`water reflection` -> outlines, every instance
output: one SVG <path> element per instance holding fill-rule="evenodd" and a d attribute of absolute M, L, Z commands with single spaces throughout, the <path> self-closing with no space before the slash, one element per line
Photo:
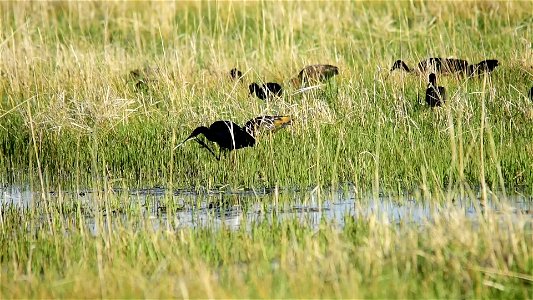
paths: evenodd
<path fill-rule="evenodd" d="M 322 221 L 334 222 L 342 226 L 346 216 L 357 218 L 365 218 L 372 217 L 381 222 L 396 223 L 412 223 L 421 224 L 436 214 L 445 214 L 450 207 L 461 209 L 469 218 L 478 218 L 479 200 L 462 199 L 451 203 L 438 205 L 425 203 L 408 194 L 400 196 L 381 196 L 377 197 L 357 195 L 355 191 L 349 188 L 332 192 L 318 194 L 317 190 L 282 190 L 274 189 L 223 191 L 168 190 L 161 188 L 152 188 L 129 191 L 119 189 L 105 192 L 86 191 L 74 193 L 51 193 L 46 196 L 52 199 L 59 199 L 64 203 L 76 203 L 85 210 L 85 222 L 93 233 L 97 233 L 98 221 L 94 219 L 95 211 L 102 211 L 103 220 L 99 223 L 107 226 L 110 220 L 118 220 L 129 222 L 150 222 L 154 229 L 202 228 L 206 227 L 219 228 L 223 226 L 232 229 L 258 222 L 278 222 L 288 219 L 296 219 L 317 228 Z M 40 193 L 33 193 L 28 186 L 3 186 L 1 190 L 0 204 L 4 207 L 9 206 L 24 208 L 29 206 L 40 197 Z M 503 210 L 513 213 L 531 214 L 533 197 L 517 196 L 509 197 L 505 202 L 487 201 L 486 207 L 499 211 Z M 104 198 L 114 203 L 114 205 L 104 205 Z"/>

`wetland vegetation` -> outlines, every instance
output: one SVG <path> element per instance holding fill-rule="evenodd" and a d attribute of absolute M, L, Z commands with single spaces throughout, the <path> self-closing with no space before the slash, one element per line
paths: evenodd
<path fill-rule="evenodd" d="M 533 102 L 527 97 L 533 80 L 533 2 L 273 2 L 0 2 L 0 168 L 2 197 L 0 201 L 0 298 L 55 297 L 204 297 L 485 298 L 533 298 L 533 250 L 531 200 L 533 193 Z M 219 161 L 194 142 L 174 148 L 196 128 L 224 119 L 240 124 L 262 115 L 292 116 L 292 125 L 260 136 L 255 146 L 233 151 Z M 500 65 L 489 74 L 473 78 L 438 74 L 438 85 L 446 88 L 446 101 L 441 107 L 431 108 L 424 102 L 428 76 L 390 70 L 395 61 L 417 62 L 429 57 L 451 57 L 474 63 L 497 58 Z M 306 65 L 330 64 L 338 67 L 338 73 L 319 87 L 299 91 L 290 83 Z M 379 204 L 367 211 L 368 203 L 380 203 L 386 198 L 402 209 L 415 202 L 425 207 L 421 219 L 382 217 Z M 251 83 L 281 82 L 282 95 L 265 101 L 248 95 Z M 161 186 L 164 193 L 158 198 L 140 197 L 130 191 Z M 327 218 L 328 205 L 347 201 L 352 209 L 338 212 L 335 218 Z M 245 221 L 230 227 L 224 220 L 237 206 Z M 194 220 L 199 216 L 207 222 L 183 224 L 184 212 Z M 24 199 L 15 200 L 13 186 L 23 187 Z M 225 194 L 217 199 L 182 196 L 189 195 Z M 243 71 L 238 81 L 229 76 L 233 67 Z M 331 200 L 338 193 L 351 197 Z M 469 214 L 459 203 L 469 203 Z"/>

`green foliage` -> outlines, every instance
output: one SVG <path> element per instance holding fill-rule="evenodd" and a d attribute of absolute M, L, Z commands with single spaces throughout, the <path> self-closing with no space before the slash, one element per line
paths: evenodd
<path fill-rule="evenodd" d="M 52 182 L 91 185 L 82 178 L 93 178 L 103 172 L 111 179 L 141 185 L 149 182 L 179 186 L 291 186 L 354 182 L 361 186 L 378 185 L 383 188 L 430 186 L 443 187 L 463 182 L 479 186 L 485 181 L 490 187 L 531 188 L 533 155 L 530 140 L 532 109 L 524 94 L 531 80 L 527 46 L 521 42 L 531 40 L 531 26 L 527 26 L 529 3 L 449 3 L 429 6 L 421 3 L 288 3 L 222 4 L 207 3 L 52 3 L 3 3 L 5 43 L 3 47 L 2 112 L 0 136 L 2 156 L 0 168 L 7 176 L 24 169 L 39 173 L 37 160 Z M 199 125 L 208 125 L 215 120 L 226 119 L 241 123 L 260 114 L 287 114 L 295 117 L 294 127 L 262 139 L 256 148 L 236 151 L 233 162 L 214 160 L 193 142 L 173 151 L 174 146 Z M 424 57 L 451 55 L 474 62 L 488 58 L 500 58 L 501 66 L 488 78 L 469 79 L 441 76 L 438 81 L 448 89 L 450 97 L 445 108 L 431 110 L 423 104 L 426 78 L 387 72 L 393 60 L 402 58 L 412 65 Z M 332 63 L 340 66 L 341 74 L 321 89 L 295 95 L 287 84 L 283 100 L 266 103 L 247 97 L 246 83 L 258 80 L 289 81 L 305 64 Z M 228 70 L 235 66 L 246 72 L 243 84 L 229 81 Z M 142 75 L 142 88 L 136 88 L 128 73 L 135 69 L 146 70 L 151 73 Z"/>
<path fill-rule="evenodd" d="M 460 209 L 444 208 L 447 214 L 435 216 L 420 226 L 409 224 L 384 224 L 374 215 L 358 218 L 346 215 L 343 226 L 324 221 L 315 229 L 304 220 L 279 218 L 271 203 L 240 203 L 244 209 L 259 204 L 268 216 L 234 230 L 224 227 L 184 228 L 172 216 L 173 211 L 196 208 L 200 203 L 177 204 L 172 198 L 166 204 L 168 218 L 151 218 L 142 213 L 154 203 L 138 203 L 119 191 L 155 185 L 176 188 L 236 190 L 269 187 L 298 188 L 351 184 L 361 193 L 414 190 L 422 199 L 438 203 L 461 196 L 476 199 L 474 191 L 480 186 L 482 200 L 488 191 L 516 190 L 533 194 L 533 104 L 526 96 L 531 84 L 532 2 L 438 2 L 84 2 L 1 2 L 0 9 L 0 170 L 2 183 L 23 182 L 41 193 L 40 200 L 23 209 L 4 203 L 0 209 L 0 298 L 119 298 L 231 298 L 532 298 L 531 218 L 520 213 L 490 213 L 469 220 Z M 193 141 L 174 149 L 195 127 L 229 119 L 241 125 L 253 117 L 269 114 L 293 115 L 294 125 L 260 137 L 255 147 L 235 151 L 219 162 Z M 472 79 L 439 75 L 439 84 L 446 87 L 449 97 L 444 107 L 430 110 L 423 102 L 427 78 L 388 70 L 397 58 L 411 65 L 430 56 L 466 58 L 472 63 L 495 57 L 502 63 L 490 76 Z M 341 73 L 319 88 L 299 93 L 287 84 L 304 66 L 317 63 L 337 64 Z M 283 99 L 264 102 L 248 96 L 247 85 L 252 82 L 279 81 L 285 88 Z M 83 203 L 78 197 L 64 198 L 61 191 L 93 190 L 94 203 Z M 245 72 L 243 83 L 230 81 L 228 72 L 234 66 Z M 291 203 L 295 199 L 282 197 L 271 202 Z M 138 79 L 131 75 L 133 69 L 145 72 Z M 48 195 L 54 189 L 57 199 Z"/>

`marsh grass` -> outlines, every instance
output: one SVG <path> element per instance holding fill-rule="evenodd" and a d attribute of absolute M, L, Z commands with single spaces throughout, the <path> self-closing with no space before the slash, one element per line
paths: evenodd
<path fill-rule="evenodd" d="M 532 78 L 533 3 L 529 2 L 222 2 L 0 2 L 0 171 L 3 184 L 22 182 L 40 194 L 25 209 L 3 202 L 0 212 L 0 298 L 55 297 L 214 297 L 485 298 L 532 298 L 531 218 L 519 211 L 493 212 L 485 206 L 487 199 L 504 200 L 511 193 L 533 194 L 533 105 L 526 97 Z M 260 203 L 270 218 L 233 229 L 223 227 L 185 228 L 168 221 L 164 228 L 152 226 L 156 220 L 142 213 L 145 208 L 124 192 L 134 187 L 161 186 L 199 191 L 277 188 L 311 189 L 320 200 L 332 188 L 352 186 L 358 195 L 402 194 L 408 191 L 417 195 L 417 200 L 435 204 L 435 212 L 420 226 L 406 220 L 395 225 L 372 214 L 358 219 L 347 214 L 343 226 L 325 220 L 317 229 L 302 219 L 279 219 L 275 208 L 294 199 L 274 196 L 272 203 Z M 219 162 L 193 142 L 174 149 L 195 127 L 229 119 L 239 124 L 264 114 L 292 115 L 295 124 L 274 134 L 261 136 L 256 147 L 238 150 Z M 502 63 L 490 76 L 473 79 L 439 76 L 439 83 L 447 88 L 449 99 L 443 108 L 431 110 L 423 103 L 427 77 L 388 72 L 394 60 L 403 59 L 411 66 L 430 56 L 466 58 L 473 63 L 494 57 Z M 306 64 L 334 63 L 341 73 L 319 89 L 298 93 L 287 84 Z M 285 87 L 284 99 L 266 102 L 247 96 L 248 82 L 279 81 Z M 467 218 L 461 209 L 438 206 L 466 198 L 476 202 L 477 218 Z M 154 69 L 156 80 L 146 80 L 146 87 L 139 90 L 129 72 L 147 67 Z M 95 192 L 94 201 L 88 204 L 64 197 L 64 193 Z M 245 72 L 244 83 L 230 81 L 228 71 L 235 66 Z M 165 203 L 168 216 L 185 207 L 170 198 Z M 197 207 L 199 203 L 185 203 L 186 207 Z"/>
<path fill-rule="evenodd" d="M 104 189 L 89 203 L 78 203 L 60 193 L 51 198 L 49 207 L 33 205 L 22 211 L 14 206 L 3 206 L 0 223 L 3 233 L 1 237 L 2 269 L 0 279 L 0 294 L 3 298 L 24 297 L 70 297 L 78 295 L 89 297 L 167 297 L 268 298 L 279 297 L 432 298 L 531 298 L 531 249 L 531 216 L 503 207 L 499 210 L 486 209 L 473 218 L 465 216 L 463 208 L 453 205 L 435 205 L 426 219 L 414 225 L 408 218 L 393 224 L 377 213 L 357 216 L 345 215 L 342 226 L 334 221 L 323 221 L 313 227 L 306 217 L 283 219 L 276 217 L 283 205 L 276 205 L 265 211 L 265 218 L 233 228 L 215 225 L 216 215 L 204 227 L 180 227 L 180 220 L 172 217 L 176 207 L 167 206 L 166 217 L 142 214 L 143 207 L 153 205 L 132 200 L 128 194 L 117 193 Z"/>
<path fill-rule="evenodd" d="M 481 187 L 481 177 L 490 187 L 531 188 L 531 105 L 525 96 L 527 83 L 531 81 L 531 41 L 530 2 L 502 2 L 430 5 L 423 3 L 222 3 L 91 3 L 3 3 L 1 111 L 2 168 L 4 174 L 18 178 L 19 170 L 48 172 L 52 180 L 90 185 L 94 159 L 112 180 L 124 180 L 130 184 L 142 184 L 147 181 L 186 187 L 228 184 L 235 186 L 280 186 L 326 184 L 334 182 L 355 182 L 362 186 L 379 185 L 380 189 L 419 187 L 425 179 L 427 185 L 440 187 L 462 182 Z M 191 144 L 173 151 L 173 146 L 196 126 L 227 118 L 241 124 L 260 114 L 283 114 L 295 116 L 294 126 L 260 142 L 256 148 L 236 151 L 236 165 L 210 159 L 208 153 Z M 473 63 L 486 58 L 499 58 L 502 64 L 487 81 L 440 77 L 451 96 L 446 107 L 432 111 L 422 103 L 427 78 L 387 72 L 393 60 L 400 57 L 412 65 L 423 58 L 436 55 L 464 57 Z M 305 64 L 330 63 L 340 66 L 341 74 L 322 89 L 294 95 L 287 84 L 284 100 L 267 103 L 247 97 L 246 82 L 274 80 L 287 83 Z M 147 66 L 156 68 L 156 80 L 148 82 L 146 91 L 136 91 L 128 72 Z M 245 71 L 244 83 L 231 82 L 227 73 L 234 66 Z M 480 154 L 489 136 L 491 141 Z"/>

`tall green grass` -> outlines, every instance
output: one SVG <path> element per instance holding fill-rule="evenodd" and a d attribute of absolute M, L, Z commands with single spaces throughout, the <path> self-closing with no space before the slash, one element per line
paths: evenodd
<path fill-rule="evenodd" d="M 304 186 L 325 185 L 337 182 L 354 182 L 363 189 L 388 189 L 421 187 L 448 188 L 462 185 L 531 190 L 533 160 L 531 142 L 533 107 L 525 96 L 531 82 L 532 3 L 527 2 L 438 3 L 311 3 L 305 2 L 201 3 L 108 3 L 90 2 L 24 3 L 9 2 L 0 4 L 1 13 L 0 156 L 0 171 L 7 178 L 22 181 L 38 178 L 38 173 L 61 185 L 91 185 L 92 180 L 105 176 L 110 180 L 130 185 L 161 184 L 179 186 Z M 255 148 L 235 151 L 235 158 L 218 162 L 194 143 L 172 150 L 194 127 L 227 118 L 241 124 L 254 117 L 266 114 L 294 115 L 293 127 L 261 139 Z M 447 88 L 450 98 L 445 108 L 430 110 L 423 104 L 426 78 L 387 72 L 394 60 L 401 57 L 411 65 L 428 56 L 456 56 L 474 62 L 487 58 L 498 58 L 502 63 L 490 77 L 469 80 L 440 76 L 439 83 Z M 287 84 L 284 99 L 267 103 L 248 97 L 246 84 L 253 81 L 287 81 L 306 64 L 329 63 L 340 66 L 341 74 L 320 90 L 294 95 Z M 157 81 L 148 83 L 148 91 L 136 92 L 129 71 L 145 66 L 158 67 Z M 245 70 L 245 84 L 230 82 L 228 72 L 233 66 Z"/>

